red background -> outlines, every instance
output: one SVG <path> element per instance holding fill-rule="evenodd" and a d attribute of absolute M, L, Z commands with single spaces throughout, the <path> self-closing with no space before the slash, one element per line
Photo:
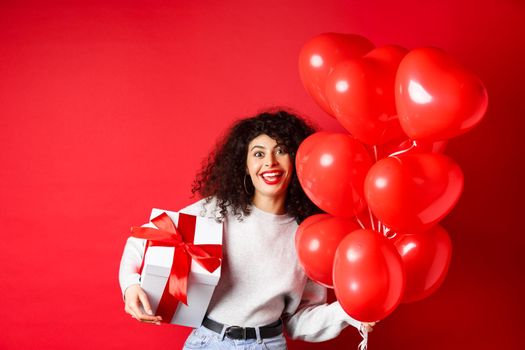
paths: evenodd
<path fill-rule="evenodd" d="M 410 48 L 433 45 L 444 49 L 481 77 L 489 92 L 490 108 L 483 122 L 471 132 L 451 141 L 446 152 L 462 166 L 466 177 L 465 190 L 458 205 L 442 224 L 450 231 L 455 251 L 446 283 L 433 296 L 421 302 L 403 305 L 378 325 L 369 340 L 370 349 L 463 349 L 520 348 L 524 306 L 523 258 L 523 171 L 518 163 L 523 157 L 523 119 L 524 5 L 518 0 L 374 1 L 265 1 L 135 1 L 111 2 L 85 1 L 83 5 L 48 1 L 46 5 L 21 1 L 2 1 L 0 8 L 0 238 L 0 349 L 134 349 L 159 347 L 180 348 L 189 328 L 141 325 L 124 313 L 117 281 L 118 261 L 130 226 L 144 223 L 152 206 L 175 210 L 190 202 L 191 180 L 217 137 L 232 121 L 271 106 L 290 106 L 327 130 L 342 130 L 338 124 L 318 108 L 302 87 L 298 76 L 297 59 L 301 46 L 314 35 L 327 31 L 364 34 L 377 45 L 397 44 Z M 322 344 L 293 343 L 291 349 L 355 348 L 360 339 L 354 329 L 346 329 L 338 339 Z"/>

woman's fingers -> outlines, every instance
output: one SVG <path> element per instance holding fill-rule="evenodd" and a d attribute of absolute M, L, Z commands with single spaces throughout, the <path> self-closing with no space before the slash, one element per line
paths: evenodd
<path fill-rule="evenodd" d="M 126 291 L 125 311 L 129 314 L 134 318 L 142 322 L 159 324 L 162 319 L 160 316 L 155 316 L 152 311 L 151 306 L 146 294 L 138 285 L 130 287 Z M 141 305 L 146 312 L 145 314 L 143 311 Z"/>
<path fill-rule="evenodd" d="M 137 319 L 137 317 L 133 311 L 129 306 L 127 302 L 125 305 L 125 312 L 131 315 L 133 319 L 134 318 Z"/>
<path fill-rule="evenodd" d="M 373 328 L 377 322 L 367 322 L 369 323 L 363 322 L 362 324 L 362 328 L 367 332 L 372 332 L 373 330 Z"/>
<path fill-rule="evenodd" d="M 146 293 L 142 290 L 140 290 L 138 294 L 138 297 L 144 309 L 148 315 L 153 315 L 153 313 L 148 299 Z"/>
<path fill-rule="evenodd" d="M 156 316 L 154 315 L 148 299 L 146 293 L 141 289 L 138 294 L 138 297 L 143 307 L 147 314 L 143 314 L 145 317 L 146 322 L 153 322 L 159 325 L 161 320 L 162 322 L 162 317 L 160 316 Z"/>
<path fill-rule="evenodd" d="M 129 306 L 132 312 L 132 316 L 133 316 L 138 320 L 142 322 L 153 323 L 160 323 L 160 317 L 158 317 L 153 315 L 149 315 L 145 313 L 143 313 L 140 307 L 139 299 L 137 297 L 137 300 L 130 302 Z"/>

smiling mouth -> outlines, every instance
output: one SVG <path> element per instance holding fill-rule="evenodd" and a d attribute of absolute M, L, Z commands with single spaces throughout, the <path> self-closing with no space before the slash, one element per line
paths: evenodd
<path fill-rule="evenodd" d="M 265 183 L 270 185 L 274 185 L 280 182 L 283 176 L 283 172 L 281 171 L 269 171 L 265 172 L 260 175 Z"/>

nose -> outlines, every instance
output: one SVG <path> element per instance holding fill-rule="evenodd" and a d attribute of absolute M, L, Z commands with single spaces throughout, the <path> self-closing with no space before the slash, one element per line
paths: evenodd
<path fill-rule="evenodd" d="M 267 156 L 265 160 L 265 165 L 266 167 L 270 167 L 278 164 L 277 159 L 275 155 L 271 151 Z"/>

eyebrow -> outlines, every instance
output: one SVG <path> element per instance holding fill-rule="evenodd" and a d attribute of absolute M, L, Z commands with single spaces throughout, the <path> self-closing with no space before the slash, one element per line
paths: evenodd
<path fill-rule="evenodd" d="M 250 151 L 254 149 L 255 148 L 266 149 L 266 147 L 259 145 L 254 145 L 251 149 Z M 277 144 L 272 148 L 276 149 L 274 148 L 282 147 L 285 145 L 283 144 Z"/>

